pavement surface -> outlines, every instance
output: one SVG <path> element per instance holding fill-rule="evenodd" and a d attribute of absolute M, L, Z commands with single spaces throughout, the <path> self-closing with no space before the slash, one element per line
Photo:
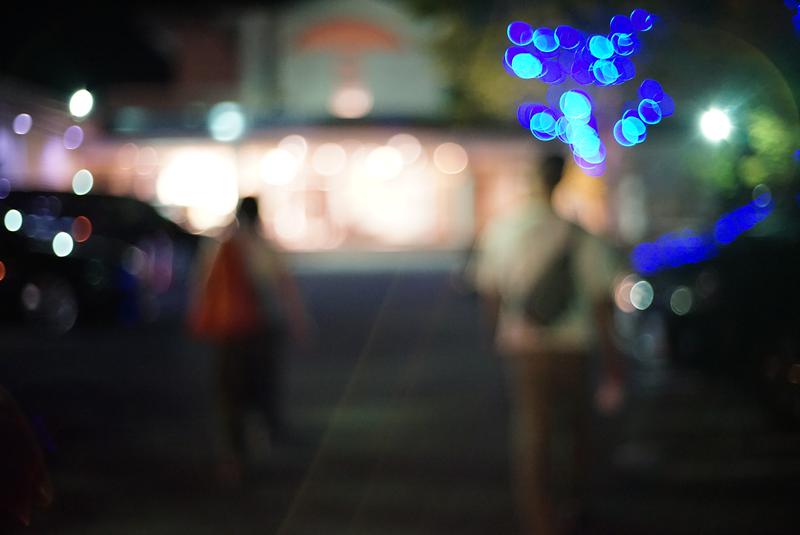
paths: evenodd
<path fill-rule="evenodd" d="M 1 330 L 0 382 L 16 397 L 29 416 L 45 449 L 57 494 L 50 509 L 38 512 L 26 533 L 93 534 L 504 534 L 517 534 L 508 467 L 508 406 L 501 361 L 491 355 L 475 298 L 454 286 L 448 268 L 408 268 L 304 273 L 299 280 L 318 328 L 312 346 L 292 349 L 286 357 L 286 410 L 293 430 L 287 442 L 271 443 L 254 420 L 248 440 L 260 447 L 256 468 L 240 489 L 225 488 L 216 477 L 217 442 L 212 391 L 212 354 L 208 347 L 187 337 L 177 325 L 137 328 L 79 329 L 60 337 L 10 326 Z M 797 533 L 796 499 L 800 490 L 800 432 L 775 418 L 754 395 L 733 382 L 669 368 L 663 362 L 633 358 L 625 410 L 610 418 L 596 415 L 594 495 L 586 533 L 614 535 L 716 533 L 728 535 Z"/>

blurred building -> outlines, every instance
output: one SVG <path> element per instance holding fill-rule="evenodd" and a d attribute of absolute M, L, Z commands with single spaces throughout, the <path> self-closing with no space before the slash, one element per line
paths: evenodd
<path fill-rule="evenodd" d="M 150 33 L 173 67 L 172 83 L 164 85 L 126 85 L 100 95 L 83 144 L 47 176 L 47 187 L 69 190 L 74 172 L 85 167 L 94 175 L 94 190 L 132 196 L 150 202 L 191 231 L 212 233 L 230 221 L 239 197 L 252 194 L 262 198 L 265 229 L 291 250 L 354 249 L 457 249 L 469 245 L 484 222 L 526 188 L 540 147 L 516 127 L 506 132 L 454 129 L 449 119 L 447 81 L 429 45 L 438 30 L 434 22 L 418 19 L 390 0 L 344 0 L 337 2 L 286 3 L 281 7 L 248 8 L 174 16 L 159 14 L 150 18 Z M 583 204 L 571 207 L 592 229 L 606 225 L 604 184 L 580 176 L 572 183 L 583 190 Z M 27 186 L 39 186 L 46 172 L 31 166 Z M 58 124 L 53 136 L 69 126 Z"/>

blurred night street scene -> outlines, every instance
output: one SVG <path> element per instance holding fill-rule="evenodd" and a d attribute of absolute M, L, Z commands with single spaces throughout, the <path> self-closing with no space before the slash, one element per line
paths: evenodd
<path fill-rule="evenodd" d="M 800 1 L 676 0 L 231 0 L 226 2 L 44 3 L 7 3 L 0 25 L 0 534 L 563 535 L 788 535 L 800 532 L 800 69 Z"/>

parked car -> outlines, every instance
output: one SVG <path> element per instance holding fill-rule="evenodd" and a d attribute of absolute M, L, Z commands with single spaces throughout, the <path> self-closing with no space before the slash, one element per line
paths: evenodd
<path fill-rule="evenodd" d="M 81 196 L 70 193 L 37 191 L 14 191 L 0 201 L 0 216 L 3 220 L 0 237 L 0 319 L 11 322 L 20 320 L 63 333 L 78 323 L 98 323 L 137 324 L 180 313 L 185 295 L 185 288 L 199 240 L 159 213 L 151 205 L 131 198 L 89 194 Z"/>
<path fill-rule="evenodd" d="M 660 333 L 664 354 L 670 365 L 736 379 L 743 386 L 758 389 L 777 408 L 800 419 L 800 272 L 800 211 L 796 205 L 788 205 L 779 210 L 753 232 L 743 234 L 702 261 L 688 263 L 637 276 L 648 288 L 647 302 L 635 314 L 640 333 L 647 329 Z"/>

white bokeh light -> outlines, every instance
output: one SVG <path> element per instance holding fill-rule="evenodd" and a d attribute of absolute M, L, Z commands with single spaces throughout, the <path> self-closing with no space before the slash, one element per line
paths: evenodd
<path fill-rule="evenodd" d="M 336 117 L 346 119 L 356 119 L 364 117 L 372 110 L 373 104 L 373 98 L 371 93 L 364 87 L 360 85 L 349 85 L 338 88 L 331 97 L 329 104 L 329 111 Z"/>
<path fill-rule="evenodd" d="M 398 176 L 402 170 L 404 165 L 402 155 L 397 149 L 387 146 L 377 148 L 370 152 L 366 158 L 364 166 L 366 174 L 372 178 L 380 180 L 389 180 Z"/>
<path fill-rule="evenodd" d="M 93 95 L 87 89 L 81 89 L 73 93 L 69 101 L 69 111 L 71 115 L 77 118 L 82 118 L 87 116 L 92 111 L 94 103 Z"/>
<path fill-rule="evenodd" d="M 73 251 L 74 244 L 72 236 L 66 232 L 59 232 L 54 237 L 52 241 L 52 249 L 56 256 L 61 257 L 67 256 Z"/>
<path fill-rule="evenodd" d="M 716 108 L 712 108 L 702 114 L 700 121 L 700 129 L 704 137 L 713 142 L 717 142 L 722 141 L 728 138 L 733 130 L 733 126 L 729 117 L 724 111 Z"/>
<path fill-rule="evenodd" d="M 4 224 L 6 229 L 12 232 L 18 231 L 22 227 L 23 221 L 22 213 L 15 209 L 12 209 L 7 211 L 4 217 Z"/>
<path fill-rule="evenodd" d="M 460 145 L 450 142 L 439 145 L 435 150 L 433 156 L 434 165 L 442 172 L 446 174 L 457 174 L 463 171 L 468 166 L 468 156 L 465 149 Z"/>
<path fill-rule="evenodd" d="M 92 173 L 86 169 L 81 169 L 74 174 L 72 181 L 72 188 L 74 193 L 78 195 L 84 195 L 90 192 L 93 186 L 94 179 Z"/>
<path fill-rule="evenodd" d="M 276 148 L 268 151 L 261 161 L 261 177 L 267 183 L 273 185 L 284 185 L 290 183 L 297 175 L 300 169 L 301 161 L 291 152 L 282 148 Z"/>
<path fill-rule="evenodd" d="M 223 153 L 216 150 L 186 149 L 176 153 L 170 158 L 158 177 L 156 185 L 156 193 L 160 202 L 167 205 L 186 207 L 189 222 L 195 229 L 202 231 L 223 225 L 231 220 L 239 199 L 236 168 L 233 155 L 227 151 Z"/>
<path fill-rule="evenodd" d="M 322 175 L 329 176 L 335 175 L 343 171 L 347 161 L 347 155 L 344 149 L 341 145 L 334 143 L 326 143 L 321 145 L 315 150 L 311 160 L 311 164 L 314 171 Z"/>
<path fill-rule="evenodd" d="M 638 310 L 645 310 L 650 307 L 654 299 L 654 290 L 651 284 L 646 281 L 642 280 L 635 283 L 631 288 L 629 296 L 630 303 Z"/>
<path fill-rule="evenodd" d="M 396 135 L 389 139 L 387 145 L 396 148 L 400 153 L 405 164 L 412 164 L 420 157 L 422 150 L 421 144 L 417 138 L 409 134 L 402 133 Z"/>

